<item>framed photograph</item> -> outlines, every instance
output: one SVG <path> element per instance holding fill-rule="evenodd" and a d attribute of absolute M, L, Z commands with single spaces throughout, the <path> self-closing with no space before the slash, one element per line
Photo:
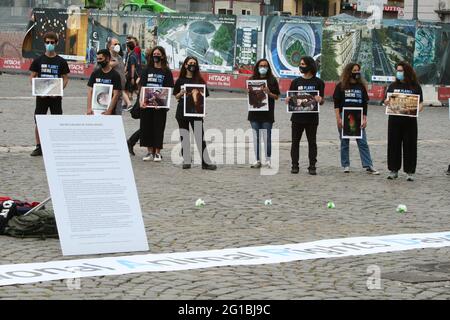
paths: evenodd
<path fill-rule="evenodd" d="M 319 91 L 287 91 L 287 96 L 289 97 L 289 101 L 287 105 L 287 113 L 319 113 L 319 104 L 316 100 L 315 97 L 319 95 Z"/>
<path fill-rule="evenodd" d="M 113 89 L 113 85 L 107 84 L 94 83 L 93 87 L 92 104 L 92 108 L 95 116 L 96 115 L 100 115 L 107 110 L 110 104 L 112 99 Z"/>
<path fill-rule="evenodd" d="M 183 89 L 187 92 L 184 95 L 184 117 L 205 117 L 206 112 L 206 101 L 205 97 L 206 91 L 206 85 L 190 84 L 185 84 Z"/>
<path fill-rule="evenodd" d="M 361 128 L 363 116 L 363 108 L 343 107 L 343 114 L 342 139 L 362 139 L 362 130 Z"/>
<path fill-rule="evenodd" d="M 156 107 L 161 108 L 165 108 L 170 109 L 170 105 L 172 90 L 172 88 L 160 87 L 143 87 L 141 91 L 141 102 L 144 107 L 149 108 L 154 108 Z"/>
<path fill-rule="evenodd" d="M 413 117 L 418 117 L 420 100 L 420 95 L 413 94 L 395 93 L 388 93 L 387 96 L 389 103 L 386 107 L 386 115 L 404 116 Z"/>
<path fill-rule="evenodd" d="M 63 78 L 32 78 L 32 96 L 63 96 Z"/>
<path fill-rule="evenodd" d="M 269 111 L 268 96 L 263 90 L 267 87 L 267 80 L 247 80 L 246 82 L 248 91 L 248 111 Z"/>

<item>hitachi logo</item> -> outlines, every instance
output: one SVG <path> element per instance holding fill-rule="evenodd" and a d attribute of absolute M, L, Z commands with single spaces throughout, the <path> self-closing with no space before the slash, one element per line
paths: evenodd
<path fill-rule="evenodd" d="M 210 81 L 214 81 L 229 82 L 230 80 L 230 76 L 222 75 L 209 75 L 209 79 Z"/>
<path fill-rule="evenodd" d="M 8 59 L 4 60 L 4 65 L 15 66 L 19 66 L 20 68 L 20 60 L 11 59 Z"/>

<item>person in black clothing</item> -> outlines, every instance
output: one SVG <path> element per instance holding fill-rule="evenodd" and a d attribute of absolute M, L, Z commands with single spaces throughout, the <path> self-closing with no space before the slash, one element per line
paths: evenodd
<path fill-rule="evenodd" d="M 277 79 L 273 75 L 270 65 L 267 59 L 261 59 L 255 64 L 251 80 L 267 80 L 267 85 L 263 90 L 269 97 L 269 111 L 248 111 L 248 120 L 250 123 L 253 130 L 254 146 L 256 158 L 256 162 L 250 166 L 253 168 L 259 168 L 262 166 L 260 156 L 260 140 L 261 132 L 264 139 L 266 148 L 266 160 L 265 165 L 270 168 L 271 166 L 271 132 L 274 121 L 274 108 L 275 102 L 279 97 L 280 92 Z"/>
<path fill-rule="evenodd" d="M 121 93 L 122 87 L 121 82 L 121 78 L 118 72 L 113 69 L 110 64 L 111 56 L 109 49 L 102 49 L 97 52 L 97 63 L 99 66 L 91 75 L 88 82 L 88 87 L 87 114 L 90 115 L 94 114 L 92 106 L 92 101 L 93 89 L 94 83 L 113 85 L 113 94 L 109 105 L 106 110 L 101 114 L 107 115 L 111 115 L 115 114 L 115 108 L 121 106 L 117 106 L 117 101 Z"/>
<path fill-rule="evenodd" d="M 367 107 L 369 99 L 365 83 L 361 77 L 361 68 L 359 64 L 355 63 L 350 63 L 345 67 L 341 77 L 341 82 L 338 83 L 336 87 L 333 95 L 336 119 L 341 143 L 340 147 L 341 163 L 345 173 L 350 172 L 349 143 L 349 139 L 342 139 L 342 133 L 343 121 L 342 117 L 343 107 L 353 107 L 362 108 L 363 112 L 363 117 L 361 125 L 362 138 L 356 140 L 360 155 L 363 168 L 366 168 L 366 173 L 378 175 L 380 173 L 375 169 L 374 169 L 367 140 L 365 129 L 367 125 Z"/>
<path fill-rule="evenodd" d="M 209 157 L 206 148 L 206 143 L 204 139 L 203 118 L 199 119 L 195 117 L 186 117 L 184 114 L 184 95 L 187 91 L 182 87 L 186 84 L 206 84 L 200 73 L 198 61 L 195 57 L 187 57 L 184 61 L 180 71 L 180 75 L 175 84 L 174 91 L 173 93 L 178 101 L 176 116 L 180 131 L 180 138 L 182 145 L 182 153 L 184 160 L 183 169 L 187 169 L 191 168 L 191 162 L 189 130 L 189 125 L 192 127 L 199 151 L 201 150 L 202 160 L 202 169 L 212 170 L 216 170 L 216 165 L 210 163 Z M 208 88 L 206 88 L 205 97 L 209 96 Z M 202 145 L 200 150 L 200 140 Z"/>
<path fill-rule="evenodd" d="M 292 126 L 291 135 L 292 138 L 291 153 L 292 166 L 291 173 L 297 174 L 299 171 L 299 145 L 304 130 L 308 139 L 309 161 L 308 173 L 312 175 L 316 175 L 317 149 L 316 137 L 317 135 L 317 129 L 319 122 L 319 113 L 293 113 L 291 117 Z M 307 91 L 308 93 L 315 94 L 315 99 L 317 103 L 323 104 L 325 84 L 322 80 L 316 77 L 317 69 L 317 65 L 315 61 L 312 57 L 306 56 L 301 58 L 300 64 L 299 68 L 303 76 L 293 80 L 289 90 L 294 91 Z M 286 96 L 286 104 L 289 103 L 290 98 Z M 317 91 L 317 94 L 312 91 Z"/>
<path fill-rule="evenodd" d="M 402 150 L 403 152 L 403 168 L 407 176 L 407 181 L 413 181 L 417 162 L 417 139 L 418 135 L 417 118 L 415 117 L 389 115 L 388 122 L 388 145 L 387 156 L 388 168 L 390 172 L 387 178 L 391 180 L 396 179 L 402 163 Z M 415 94 L 420 95 L 419 111 L 423 111 L 423 96 L 421 87 L 417 79 L 416 73 L 410 64 L 406 62 L 401 62 L 396 65 L 396 81 L 387 88 L 386 93 L 394 93 Z M 385 104 L 388 105 L 389 101 L 386 96 Z"/>
<path fill-rule="evenodd" d="M 152 160 L 159 163 L 162 159 L 160 151 L 163 147 L 164 134 L 168 109 L 155 107 L 154 108 L 144 107 L 143 101 L 141 101 L 140 126 L 140 132 L 139 134 L 141 147 L 147 147 L 148 151 L 146 156 L 142 160 L 147 161 Z M 156 46 L 151 51 L 147 58 L 147 68 L 142 72 L 140 85 L 143 87 L 174 87 L 174 82 L 172 73 L 167 64 L 167 57 L 164 47 Z"/>
<path fill-rule="evenodd" d="M 63 89 L 68 85 L 68 75 L 70 71 L 66 60 L 61 57 L 55 52 L 55 48 L 58 42 L 58 36 L 53 32 L 49 32 L 44 35 L 43 39 L 45 43 L 46 50 L 44 54 L 33 60 L 29 70 L 31 71 L 30 82 L 32 78 L 63 78 Z M 47 114 L 49 108 L 51 113 L 52 114 L 62 114 L 62 97 L 57 96 L 47 97 L 42 97 L 38 96 L 36 99 L 36 103 L 35 114 Z M 36 148 L 32 151 L 31 156 L 42 156 L 42 151 L 37 127 L 35 127 Z"/>

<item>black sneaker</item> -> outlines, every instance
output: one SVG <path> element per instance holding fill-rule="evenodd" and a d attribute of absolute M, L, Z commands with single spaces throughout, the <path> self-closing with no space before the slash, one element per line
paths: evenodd
<path fill-rule="evenodd" d="M 131 145 L 131 143 L 127 141 L 127 144 L 130 155 L 135 156 L 134 150 L 133 149 L 133 145 Z"/>
<path fill-rule="evenodd" d="M 450 166 L 449 164 L 448 170 L 446 172 L 447 175 L 450 175 Z"/>
<path fill-rule="evenodd" d="M 298 174 L 299 172 L 299 167 L 292 167 L 291 169 L 291 173 L 294 174 Z"/>
<path fill-rule="evenodd" d="M 216 170 L 217 168 L 217 166 L 213 164 L 203 164 L 202 167 L 202 169 L 209 170 Z"/>
<path fill-rule="evenodd" d="M 191 164 L 183 164 L 182 167 L 184 169 L 190 169 L 191 168 Z"/>
<path fill-rule="evenodd" d="M 30 155 L 31 156 L 42 156 L 42 150 L 40 146 L 36 146 L 36 147 L 32 152 Z"/>
<path fill-rule="evenodd" d="M 311 175 L 317 175 L 316 170 L 316 168 L 315 167 L 312 167 L 308 168 L 308 173 Z"/>

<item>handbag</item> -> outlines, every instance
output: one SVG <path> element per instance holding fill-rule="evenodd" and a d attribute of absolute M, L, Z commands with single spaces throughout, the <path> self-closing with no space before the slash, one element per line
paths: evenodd
<path fill-rule="evenodd" d="M 130 111 L 130 114 L 133 119 L 140 119 L 140 104 L 139 99 L 136 99 L 136 101 L 132 107 Z"/>

